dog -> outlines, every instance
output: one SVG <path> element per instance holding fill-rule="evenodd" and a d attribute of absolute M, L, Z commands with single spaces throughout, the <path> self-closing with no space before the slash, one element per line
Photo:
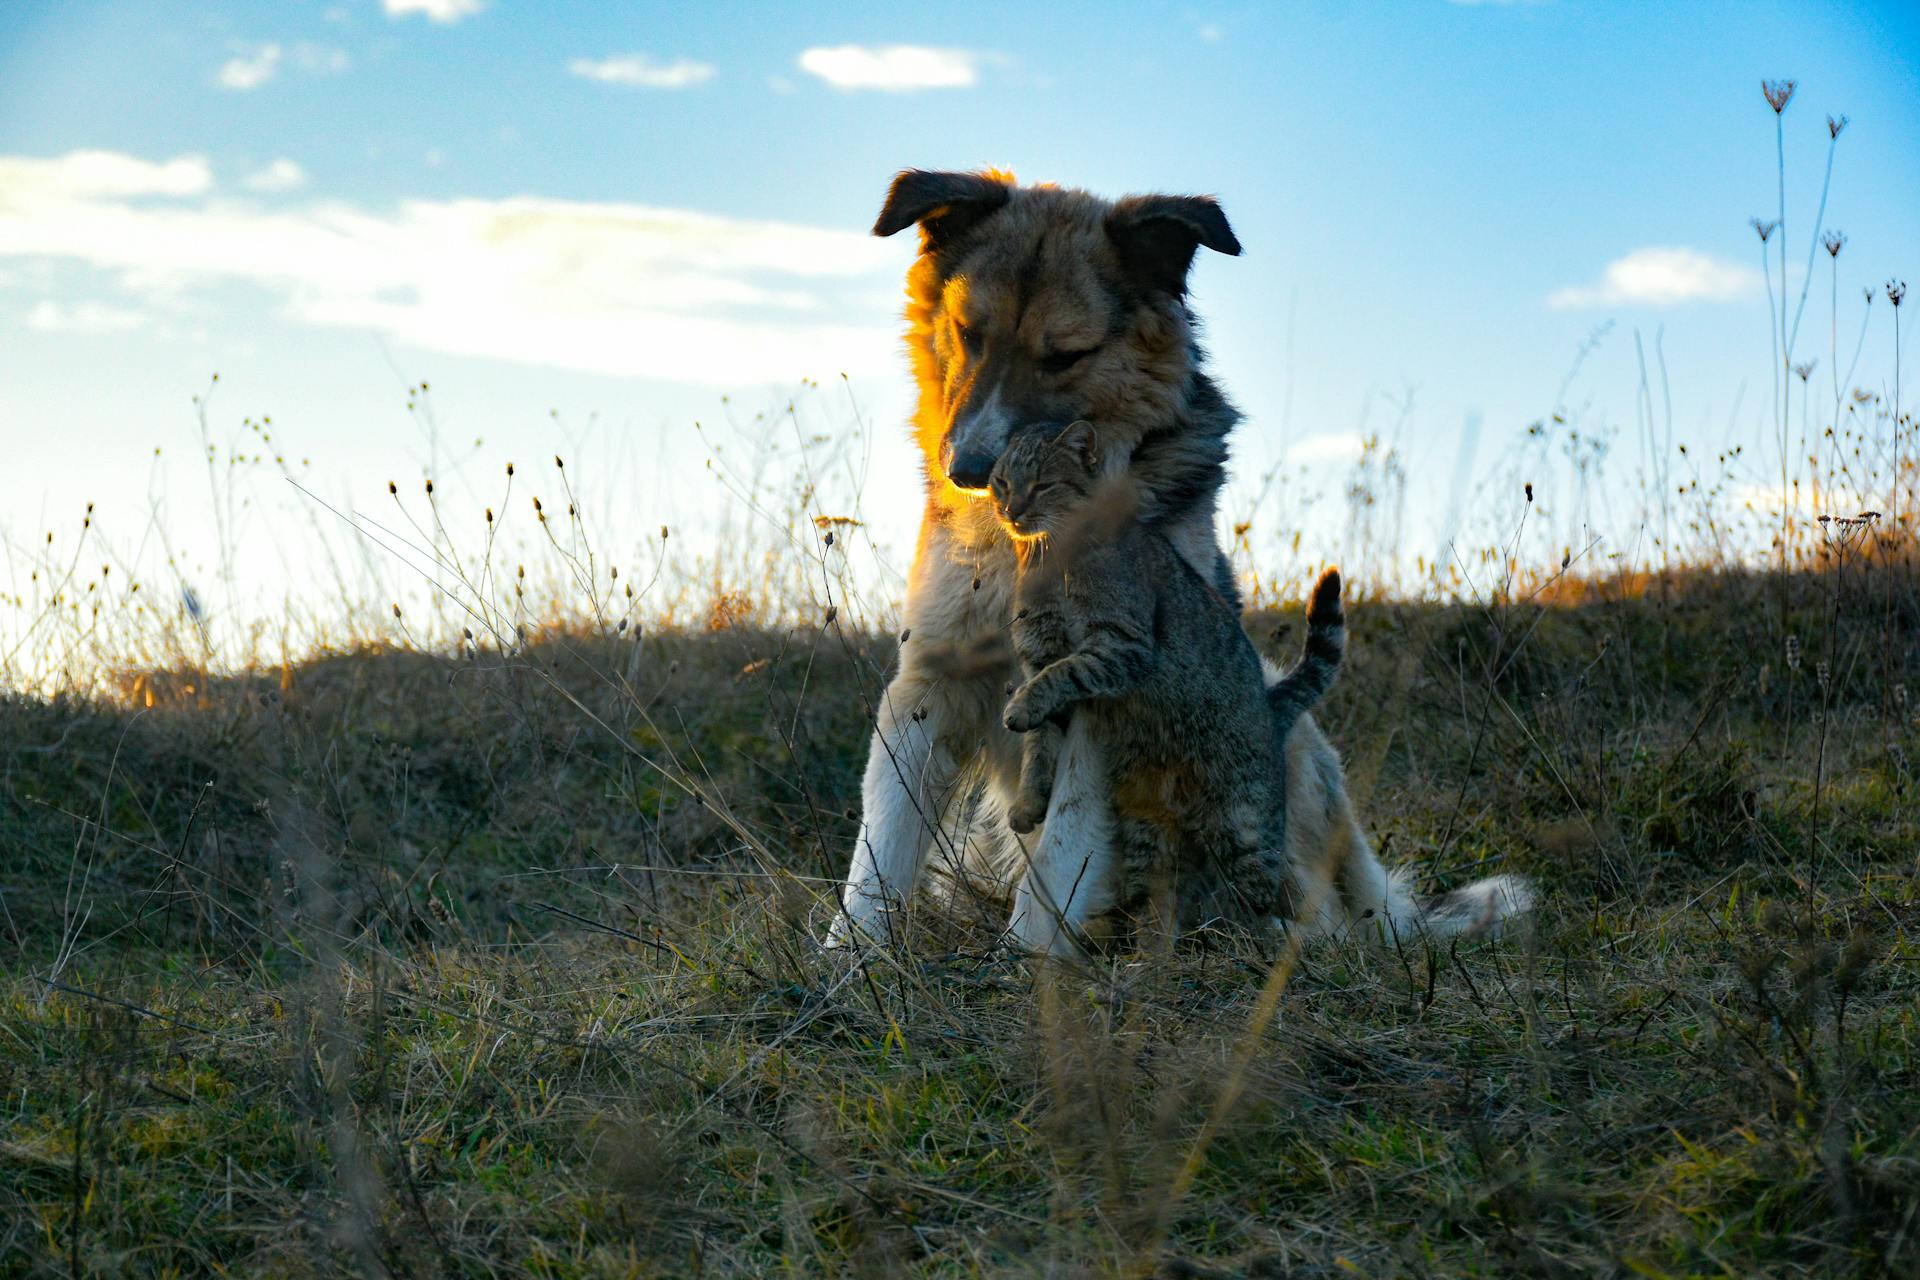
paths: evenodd
<path fill-rule="evenodd" d="M 1045 820 L 1032 840 L 1016 839 L 1004 817 L 1019 785 L 1020 741 L 1001 721 L 1012 662 L 986 663 L 962 676 L 917 654 L 965 648 L 1009 626 L 1017 571 L 1013 550 L 985 492 L 994 464 L 1015 434 L 1042 424 L 1091 420 L 1108 476 L 1130 478 L 1139 512 L 1236 609 L 1241 601 L 1215 525 L 1230 432 L 1241 416 L 1207 374 L 1186 290 L 1199 249 L 1235 257 L 1242 248 L 1217 200 L 1201 195 L 1134 195 L 1115 201 L 1056 185 L 1021 186 L 1008 172 L 903 171 L 895 177 L 872 230 L 885 237 L 917 225 L 921 249 L 907 275 L 906 341 L 919 394 L 912 425 L 923 460 L 926 503 L 910 571 L 899 666 L 880 703 L 863 782 L 862 819 L 828 944 L 889 940 L 936 853 L 945 872 L 1010 893 L 1009 941 L 1028 952 L 1071 957 L 1085 925 L 1113 905 L 1113 824 L 1099 751 L 1077 716 L 1063 735 Z M 1422 903 L 1382 867 L 1354 817 L 1337 755 L 1307 715 L 1286 740 L 1287 843 L 1300 906 L 1293 926 L 1324 934 L 1374 919 L 1397 931 L 1447 934 L 1490 929 L 1527 903 L 1524 886 L 1498 878 Z"/>

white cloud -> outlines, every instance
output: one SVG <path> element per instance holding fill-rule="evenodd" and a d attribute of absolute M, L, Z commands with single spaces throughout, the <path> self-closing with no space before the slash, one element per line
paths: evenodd
<path fill-rule="evenodd" d="M 243 178 L 243 185 L 251 190 L 266 193 L 279 193 L 298 189 L 307 183 L 307 175 L 298 163 L 288 158 L 280 157 L 261 169 Z"/>
<path fill-rule="evenodd" d="M 212 185 L 211 170 L 205 157 L 188 155 L 157 163 L 117 153 L 98 151 L 77 151 L 55 158 L 0 156 L 0 215 L 12 204 L 26 201 L 151 196 L 183 197 L 205 193 Z"/>
<path fill-rule="evenodd" d="M 216 80 L 220 86 L 229 90 L 248 91 L 258 88 L 274 78 L 283 56 L 283 50 L 278 43 L 266 43 L 252 48 L 250 52 L 232 58 L 221 67 Z"/>
<path fill-rule="evenodd" d="M 571 60 L 567 69 L 572 75 L 605 83 L 665 90 L 688 88 L 711 80 L 718 70 L 713 64 L 685 58 L 663 63 L 644 52 L 596 60 L 583 58 Z"/>
<path fill-rule="evenodd" d="M 1632 251 L 1607 265 L 1600 280 L 1590 285 L 1562 288 L 1548 297 L 1548 306 L 1561 309 L 1616 305 L 1667 307 L 1698 301 L 1734 301 L 1751 296 L 1760 288 L 1760 275 L 1754 269 L 1684 247 L 1649 247 Z"/>
<path fill-rule="evenodd" d="M 0 258 L 77 261 L 113 273 L 135 296 L 164 297 L 233 280 L 253 283 L 282 298 L 287 316 L 307 324 L 372 330 L 415 348 L 629 376 L 729 386 L 891 370 L 897 345 L 889 310 L 865 302 L 901 264 L 900 249 L 862 234 L 647 206 L 538 199 L 408 201 L 388 213 L 333 202 L 296 210 L 209 199 L 163 205 L 133 202 L 110 183 L 74 184 L 76 162 L 0 159 Z M 117 172 L 146 175 L 148 188 L 169 168 L 115 156 Z M 38 181 L 8 182 L 14 172 L 38 175 Z"/>
<path fill-rule="evenodd" d="M 977 84 L 984 54 L 965 49 L 907 45 L 867 46 L 845 45 L 809 48 L 800 55 L 797 66 L 840 90 L 874 90 L 901 92 L 929 89 L 971 87 Z"/>
<path fill-rule="evenodd" d="M 25 319 L 28 328 L 46 332 L 59 332 L 94 335 L 126 332 L 144 326 L 145 318 L 139 312 L 86 300 L 66 307 L 49 300 L 43 300 L 34 306 Z"/>
<path fill-rule="evenodd" d="M 414 14 L 424 15 L 434 22 L 444 24 L 451 24 L 478 13 L 485 7 L 484 0 L 383 0 L 384 11 L 389 18 L 399 18 Z"/>
<path fill-rule="evenodd" d="M 1304 438 L 1288 448 L 1286 455 L 1289 462 L 1301 465 L 1341 463 L 1350 463 L 1358 460 L 1364 452 L 1364 441 L 1357 432 L 1318 434 Z"/>

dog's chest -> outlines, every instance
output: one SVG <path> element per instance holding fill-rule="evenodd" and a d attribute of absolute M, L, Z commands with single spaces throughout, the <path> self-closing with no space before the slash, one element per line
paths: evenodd
<path fill-rule="evenodd" d="M 912 625 L 917 631 L 959 640 L 1005 629 L 1013 615 L 1017 570 L 1011 550 L 1003 541 L 978 548 L 962 545 L 950 537 L 937 537 L 929 543 L 917 568 L 922 581 L 909 597 L 915 607 Z"/>

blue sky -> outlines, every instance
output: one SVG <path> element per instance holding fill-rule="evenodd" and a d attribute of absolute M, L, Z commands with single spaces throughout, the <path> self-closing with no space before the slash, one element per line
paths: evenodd
<path fill-rule="evenodd" d="M 385 0 L 180 6 L 11 0 L 0 22 L 0 505 L 15 544 L 96 499 L 132 540 L 157 492 L 187 544 L 208 516 L 181 475 L 198 441 L 190 400 L 218 370 L 214 437 L 264 414 L 330 501 L 369 506 L 434 464 L 403 388 L 426 378 L 445 441 L 485 439 L 474 466 L 574 447 L 600 451 L 611 517 L 713 526 L 723 502 L 703 473 L 711 441 L 690 429 L 784 402 L 801 374 L 829 383 L 808 411 L 831 430 L 843 370 L 872 424 L 866 512 L 881 542 L 907 548 L 918 508 L 903 426 L 909 392 L 897 347 L 899 279 L 912 245 L 864 236 L 894 169 L 993 165 L 1102 192 L 1205 191 L 1221 198 L 1247 253 L 1199 263 L 1193 291 L 1222 380 L 1245 410 L 1235 502 L 1250 503 L 1259 471 L 1289 458 L 1313 486 L 1337 492 L 1357 434 L 1386 431 L 1409 468 L 1411 540 L 1430 552 L 1442 535 L 1456 474 L 1489 475 L 1545 414 L 1584 339 L 1611 321 L 1569 395 L 1586 423 L 1616 428 L 1615 471 L 1635 467 L 1636 332 L 1666 354 L 1677 438 L 1707 449 L 1766 437 L 1767 312 L 1749 216 L 1774 211 L 1774 121 L 1758 90 L 1763 75 L 1800 81 L 1787 115 L 1791 257 L 1803 258 L 1828 140 L 1825 113 L 1846 113 L 1826 226 L 1844 228 L 1842 331 L 1857 319 L 1860 286 L 1920 271 L 1920 8 L 1908 4 L 1389 3 L 1385 4 L 588 5 L 490 0 Z M 282 572 L 304 572 L 282 509 L 261 499 L 254 527 Z M 1891 331 L 1872 329 L 1862 370 L 1890 367 Z M 1320 555 L 1351 555 L 1332 526 L 1310 530 Z M 1817 289 L 1807 325 L 1825 351 L 1825 293 Z"/>

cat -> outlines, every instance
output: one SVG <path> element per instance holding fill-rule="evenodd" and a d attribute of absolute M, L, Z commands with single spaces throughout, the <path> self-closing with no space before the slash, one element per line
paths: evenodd
<path fill-rule="evenodd" d="M 1140 518 L 1140 495 L 1128 478 L 1104 478 L 1096 430 L 1079 420 L 1055 432 L 1033 430 L 1013 440 L 988 480 L 995 513 L 1014 543 L 1018 567 L 1011 640 L 1024 677 L 1004 709 L 1005 725 L 1023 736 L 1019 785 L 1007 817 L 1014 832 L 1029 833 L 1045 818 L 1064 724 L 1071 714 L 1090 716 L 1106 765 L 1115 822 L 1118 879 L 1112 899 L 1121 918 L 1158 914 L 1177 933 L 1220 919 L 1260 927 L 1291 916 L 1285 858 L 1284 745 L 1296 722 L 1332 686 L 1344 652 L 1338 571 L 1323 574 L 1312 595 L 1307 646 L 1297 667 L 1269 689 L 1234 606 L 1185 562 L 1162 534 Z"/>

